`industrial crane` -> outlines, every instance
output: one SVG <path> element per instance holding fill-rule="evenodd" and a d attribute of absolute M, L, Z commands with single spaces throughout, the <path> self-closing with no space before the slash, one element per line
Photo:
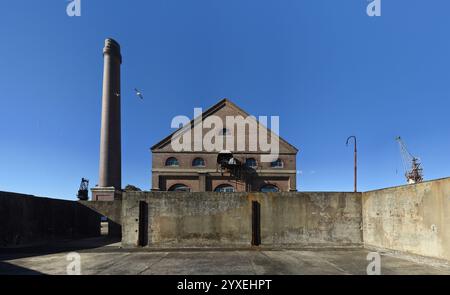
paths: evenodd
<path fill-rule="evenodd" d="M 423 181 L 423 170 L 421 166 L 420 160 L 412 155 L 408 150 L 405 144 L 399 135 L 396 139 L 397 143 L 398 142 L 405 172 L 405 176 L 408 184 L 419 183 Z"/>
<path fill-rule="evenodd" d="M 78 192 L 77 196 L 79 200 L 85 201 L 88 200 L 88 194 L 89 180 L 84 178 L 82 178 L 80 186 Z"/>

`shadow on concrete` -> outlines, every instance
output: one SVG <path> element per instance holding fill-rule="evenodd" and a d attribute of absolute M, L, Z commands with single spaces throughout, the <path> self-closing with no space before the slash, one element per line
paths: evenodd
<path fill-rule="evenodd" d="M 43 273 L 30 269 L 22 267 L 6 262 L 4 262 L 0 261 L 0 275 L 44 275 Z"/>
<path fill-rule="evenodd" d="M 17 247 L 36 244 L 45 241 L 70 240 L 95 237 L 101 236 L 100 225 L 101 217 L 100 213 L 78 202 L 74 201 L 46 198 L 29 195 L 0 191 L 0 247 Z"/>
<path fill-rule="evenodd" d="M 105 247 L 110 246 L 119 242 L 120 242 L 120 238 L 116 237 L 104 236 L 100 237 L 76 240 L 66 240 L 51 242 L 44 244 L 29 246 L 18 247 L 0 248 L 0 262 L 5 263 L 1 261 L 37 256 L 67 252 L 79 251 L 83 251 L 100 248 L 105 252 Z M 112 249 L 116 249 L 118 247 L 111 247 Z"/>

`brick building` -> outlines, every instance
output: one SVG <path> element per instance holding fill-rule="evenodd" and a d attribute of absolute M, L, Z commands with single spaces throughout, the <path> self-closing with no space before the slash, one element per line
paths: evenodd
<path fill-rule="evenodd" d="M 270 152 L 263 152 L 258 144 L 256 150 L 250 146 L 249 136 L 255 135 L 255 129 L 249 123 L 245 128 L 245 144 L 239 148 L 237 143 L 238 129 L 243 133 L 242 129 L 226 126 L 219 131 L 217 135 L 222 137 L 225 147 L 229 147 L 226 142 L 233 140 L 233 147 L 223 151 L 195 151 L 194 144 L 199 137 L 195 137 L 195 126 L 210 116 L 220 117 L 224 123 L 228 116 L 248 118 L 248 114 L 233 103 L 227 99 L 223 99 L 207 110 L 203 112 L 201 120 L 193 120 L 188 124 L 173 133 L 151 147 L 152 157 L 152 191 L 190 191 L 195 192 L 210 191 L 229 192 L 234 191 L 238 192 L 251 191 L 296 191 L 296 157 L 298 150 L 293 146 L 254 119 L 254 123 L 258 131 L 262 128 L 267 131 L 267 138 L 271 140 L 276 137 L 279 141 L 279 155 L 271 161 L 261 161 L 261 156 Z M 192 146 L 190 150 L 175 151 L 171 143 L 174 137 L 189 134 Z M 223 153 L 232 155 L 235 166 L 231 169 L 223 169 L 218 162 L 218 155 Z M 202 137 L 214 128 L 207 128 L 203 127 Z"/>

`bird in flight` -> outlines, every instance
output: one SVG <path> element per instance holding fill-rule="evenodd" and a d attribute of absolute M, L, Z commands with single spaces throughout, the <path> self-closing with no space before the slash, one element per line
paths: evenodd
<path fill-rule="evenodd" d="M 141 99 L 145 98 L 143 96 L 143 95 L 142 91 L 141 91 L 136 88 L 134 88 L 134 89 L 136 96 L 137 96 Z"/>

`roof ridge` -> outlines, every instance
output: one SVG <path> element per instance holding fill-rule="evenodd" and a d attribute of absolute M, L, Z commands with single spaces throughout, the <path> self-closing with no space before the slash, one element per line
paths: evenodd
<path fill-rule="evenodd" d="M 217 110 L 223 105 L 228 105 L 236 109 L 241 112 L 247 116 L 251 115 L 248 113 L 233 102 L 228 98 L 223 98 L 206 110 L 201 113 L 202 119 L 206 118 Z M 161 140 L 157 143 L 153 145 L 150 149 L 153 150 L 163 145 L 169 140 L 171 140 L 174 134 L 179 131 L 183 128 L 189 126 L 193 127 L 198 116 L 190 121 L 189 125 L 182 126 L 171 133 L 166 137 Z M 296 151 L 299 150 L 294 146 L 285 140 L 278 134 L 274 132 L 267 126 L 265 126 L 255 117 L 257 123 L 263 126 L 270 132 L 276 135 L 281 141 L 285 143 Z"/>

